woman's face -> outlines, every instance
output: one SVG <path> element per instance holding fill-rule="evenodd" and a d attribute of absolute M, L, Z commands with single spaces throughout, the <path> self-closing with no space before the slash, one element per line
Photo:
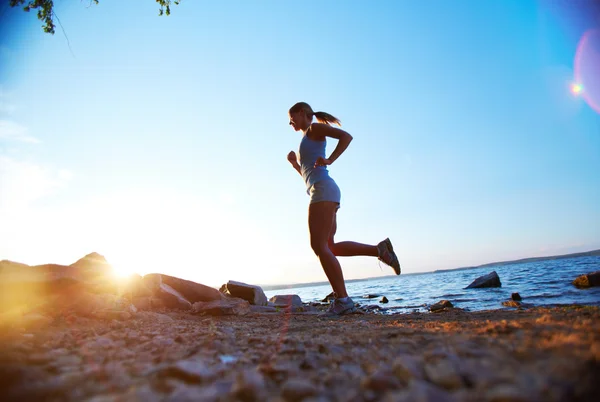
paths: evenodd
<path fill-rule="evenodd" d="M 303 110 L 299 110 L 298 112 L 292 113 L 289 114 L 289 119 L 290 119 L 289 123 L 295 131 L 303 130 L 307 128 L 309 124 L 306 114 Z"/>

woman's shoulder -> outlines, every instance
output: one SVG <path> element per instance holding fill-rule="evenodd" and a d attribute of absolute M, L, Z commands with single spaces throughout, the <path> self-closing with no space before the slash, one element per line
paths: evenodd
<path fill-rule="evenodd" d="M 315 122 L 310 124 L 308 129 L 307 132 L 307 137 L 310 139 L 320 141 L 325 141 L 326 137 L 326 133 L 324 127 L 322 126 L 327 126 L 326 124 L 320 123 Z"/>

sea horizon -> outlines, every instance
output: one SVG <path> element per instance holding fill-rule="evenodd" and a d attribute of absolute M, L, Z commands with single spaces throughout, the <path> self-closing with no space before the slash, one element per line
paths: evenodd
<path fill-rule="evenodd" d="M 491 262 L 474 266 L 461 267 L 409 273 L 403 273 L 399 276 L 410 276 L 457 271 L 478 269 L 488 267 L 501 266 L 523 263 L 539 261 L 562 259 L 589 256 L 600 256 L 600 249 L 596 249 L 587 251 L 574 253 L 536 257 L 529 257 L 513 260 Z M 329 285 L 328 280 L 320 281 L 296 283 L 278 284 L 258 284 L 263 290 L 268 291 L 295 288 L 310 287 L 314 286 Z M 346 279 L 345 282 L 350 283 L 389 278 L 397 275 L 388 275 L 350 279 Z"/>

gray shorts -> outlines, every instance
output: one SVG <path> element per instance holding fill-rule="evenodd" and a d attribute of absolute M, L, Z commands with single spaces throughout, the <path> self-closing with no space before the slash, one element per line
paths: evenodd
<path fill-rule="evenodd" d="M 341 201 L 341 192 L 338 186 L 333 179 L 326 179 L 317 182 L 311 186 L 309 190 L 310 204 L 319 202 L 328 201 L 335 202 L 339 204 Z"/>

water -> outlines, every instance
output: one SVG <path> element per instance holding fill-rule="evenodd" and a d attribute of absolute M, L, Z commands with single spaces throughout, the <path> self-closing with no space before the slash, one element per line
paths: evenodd
<path fill-rule="evenodd" d="M 406 313 L 416 311 L 427 311 L 427 306 L 443 299 L 451 301 L 455 307 L 471 311 L 487 310 L 504 308 L 501 303 L 509 299 L 512 292 L 518 292 L 523 298 L 522 302 L 537 306 L 567 304 L 600 305 L 600 287 L 585 289 L 578 289 L 572 285 L 572 281 L 579 275 L 600 270 L 600 256 L 577 257 L 483 267 L 464 270 L 411 274 L 350 282 L 346 283 L 347 291 L 354 301 L 362 305 L 375 304 L 387 308 L 390 313 Z M 298 294 L 304 302 L 320 301 L 331 292 L 330 284 L 314 286 L 279 289 L 264 291 L 268 298 L 277 294 Z M 502 284 L 501 288 L 464 289 L 477 277 L 487 274 L 492 271 L 497 271 Z M 385 295 L 390 302 L 386 304 L 379 304 L 380 297 L 373 299 L 362 298 L 368 294 Z"/>

